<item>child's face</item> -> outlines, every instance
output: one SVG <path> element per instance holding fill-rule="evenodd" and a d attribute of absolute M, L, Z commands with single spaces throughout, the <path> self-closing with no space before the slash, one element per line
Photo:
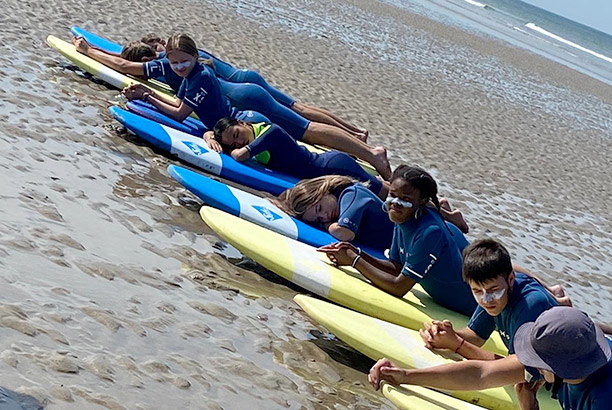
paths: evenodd
<path fill-rule="evenodd" d="M 170 63 L 172 69 L 178 76 L 183 77 L 187 77 L 192 70 L 197 61 L 196 57 L 182 51 L 178 50 L 173 50 L 172 52 L 168 53 L 167 57 Z"/>
<path fill-rule="evenodd" d="M 234 125 L 226 129 L 221 135 L 222 143 L 230 148 L 230 150 L 241 148 L 249 144 L 253 139 L 253 129 L 246 124 L 240 122 L 236 125 Z"/>
<path fill-rule="evenodd" d="M 335 196 L 327 193 L 322 199 L 306 209 L 301 218 L 306 222 L 313 223 L 319 225 L 325 225 L 331 222 L 335 222 L 338 220 L 339 212 L 338 202 Z"/>
<path fill-rule="evenodd" d="M 501 275 L 484 283 L 478 283 L 470 282 L 469 284 L 475 299 L 480 306 L 491 316 L 496 316 L 500 314 L 507 305 L 508 303 L 511 286 L 514 280 L 514 273 L 511 273 L 507 280 Z"/>
<path fill-rule="evenodd" d="M 392 202 L 388 204 L 388 213 L 389 217 L 392 222 L 400 224 L 414 217 L 416 210 L 421 206 L 420 191 L 401 178 L 396 178 L 390 185 L 388 200 L 392 198 L 397 198 L 406 203 L 410 203 L 412 206 L 407 207 L 397 203 Z"/>

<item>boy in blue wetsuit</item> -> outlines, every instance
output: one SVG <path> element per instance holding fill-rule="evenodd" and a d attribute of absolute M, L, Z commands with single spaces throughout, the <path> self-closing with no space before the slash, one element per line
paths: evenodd
<path fill-rule="evenodd" d="M 231 118 L 223 118 L 215 124 L 213 138 L 222 146 L 225 151 L 238 161 L 244 161 L 253 157 L 271 169 L 297 177 L 301 179 L 333 174 L 351 176 L 363 182 L 368 182 L 371 190 L 378 194 L 383 188 L 382 182 L 362 169 L 351 157 L 344 153 L 337 151 L 328 151 L 320 154 L 314 153 L 301 146 L 280 127 L 276 125 L 264 123 L 248 123 Z"/>
<path fill-rule="evenodd" d="M 545 311 L 558 304 L 556 299 L 539 281 L 528 275 L 514 271 L 509 253 L 499 242 L 487 238 L 470 244 L 463 252 L 463 279 L 468 283 L 479 306 L 471 317 L 467 327 L 455 332 L 450 321 L 435 321 L 426 325 L 420 332 L 428 348 L 451 349 L 468 359 L 495 360 L 498 356 L 481 348 L 494 330 L 498 330 L 510 354 L 514 354 L 514 337 L 518 328 L 525 323 L 533 321 Z M 539 374 L 535 369 L 528 369 L 532 377 L 538 378 Z"/>
<path fill-rule="evenodd" d="M 335 265 L 352 265 L 376 286 L 396 296 L 402 296 L 418 282 L 437 303 L 450 309 L 469 315 L 473 313 L 476 303 L 468 286 L 461 278 L 461 252 L 467 244 L 466 239 L 456 227 L 446 225 L 438 211 L 437 185 L 434 179 L 425 171 L 419 168 L 402 165 L 393 172 L 388 198 L 385 202 L 389 218 L 395 225 L 389 260 L 380 260 L 360 251 L 349 243 L 343 242 L 322 247 L 318 249 L 326 254 Z M 437 209 L 428 208 L 430 200 Z"/>
<path fill-rule="evenodd" d="M 555 306 L 545 311 L 533 322 L 524 323 L 516 332 L 514 339 L 515 354 L 496 360 L 468 360 L 422 369 L 409 370 L 400 368 L 384 357 L 371 368 L 368 378 L 375 389 L 380 388 L 380 382 L 384 380 L 395 385 L 404 384 L 422 385 L 438 389 L 453 390 L 478 390 L 514 384 L 523 386 L 527 368 L 537 369 L 547 382 L 553 384 L 553 397 L 557 396 L 559 403 L 564 410 L 608 410 L 612 401 L 612 366 L 611 355 L 612 339 L 606 337 L 601 329 L 583 312 L 575 308 L 564 306 Z M 518 389 L 519 406 L 525 410 L 539 408 L 536 396 L 538 384 L 533 389 Z"/>

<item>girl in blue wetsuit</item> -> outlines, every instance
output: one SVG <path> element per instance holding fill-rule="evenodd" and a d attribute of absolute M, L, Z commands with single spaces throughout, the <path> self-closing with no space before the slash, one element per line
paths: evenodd
<path fill-rule="evenodd" d="M 211 129 L 215 121 L 223 117 L 230 116 L 235 117 L 240 110 L 231 105 L 230 101 L 224 94 L 212 67 L 212 62 L 200 64 L 197 47 L 191 38 L 183 34 L 175 34 L 170 38 L 166 47 L 169 68 L 184 79 L 177 95 L 180 101 L 170 102 L 160 98 L 144 85 L 134 85 L 123 90 L 128 99 L 145 99 L 165 114 L 178 121 L 182 121 L 193 111 L 198 115 L 206 127 Z M 259 111 L 262 115 L 274 117 L 278 120 L 288 120 L 289 116 L 298 117 L 292 125 L 299 131 L 291 136 L 313 144 L 318 144 L 342 150 L 361 158 L 373 165 L 383 178 L 390 177 L 390 169 L 384 147 L 371 147 L 339 128 L 325 124 L 306 120 L 279 104 L 270 107 L 255 100 L 250 102 L 253 106 L 239 108 L 256 110 L 271 109 L 271 111 Z M 284 111 L 280 116 L 276 109 Z"/>
<path fill-rule="evenodd" d="M 238 69 L 226 62 L 218 58 L 209 52 L 199 49 L 199 54 L 200 58 L 212 60 L 214 64 L 216 73 L 219 78 L 232 83 L 248 83 L 255 84 L 261 87 L 273 98 L 281 104 L 291 109 L 307 119 L 339 127 L 350 133 L 356 137 L 366 140 L 369 133 L 364 129 L 359 128 L 343 120 L 327 110 L 305 104 L 297 101 L 269 84 L 260 74 L 253 70 L 245 69 Z M 166 42 L 158 36 L 154 34 L 148 34 L 141 39 L 142 42 L 151 46 L 158 52 L 160 58 L 165 56 L 166 47 Z M 142 61 L 140 59 L 131 61 Z"/>
<path fill-rule="evenodd" d="M 248 70 L 252 74 L 241 75 L 243 70 L 237 70 L 230 65 L 199 49 L 198 54 L 199 58 L 212 63 L 207 65 L 213 68 L 214 74 L 218 78 L 222 94 L 227 97 L 230 105 L 240 111 L 251 111 L 256 108 L 257 112 L 262 113 L 266 118 L 258 115 L 248 120 L 257 122 L 264 121 L 275 123 L 280 126 L 296 139 L 301 139 L 311 122 L 288 107 L 292 104 L 286 105 L 279 103 L 278 98 L 286 102 L 292 100 L 287 96 L 282 96 L 279 90 L 275 93 L 276 99 L 267 89 L 271 88 L 262 77 L 260 83 L 266 83 L 268 88 L 263 87 L 258 84 L 238 81 L 247 78 L 256 79 L 255 72 Z M 165 51 L 158 54 L 156 59 L 153 48 L 144 46 L 144 43 L 131 43 L 122 50 L 121 57 L 131 61 L 140 61 L 146 59 L 142 67 L 145 79 L 155 78 L 165 82 L 178 94 L 184 79 L 172 70 Z"/>
<path fill-rule="evenodd" d="M 379 195 L 385 195 L 387 191 L 380 180 L 369 174 L 357 164 L 355 160 L 345 153 L 337 151 L 329 151 L 319 154 L 311 152 L 303 146 L 299 146 L 296 141 L 292 138 L 279 126 L 267 123 L 249 123 L 230 118 L 223 118 L 216 123 L 213 133 L 213 138 L 222 146 L 223 150 L 239 162 L 254 158 L 269 168 L 297 177 L 301 179 L 333 174 L 351 176 L 357 179 L 368 183 L 372 191 Z"/>
<path fill-rule="evenodd" d="M 366 141 L 368 132 L 350 124 L 326 110 L 301 103 L 268 84 L 262 76 L 253 70 L 238 69 L 203 50 L 198 50 L 198 58 L 212 62 L 216 76 L 220 79 L 226 95 L 231 99 L 232 105 L 241 110 L 253 108 L 253 100 L 258 101 L 257 108 L 268 113 L 272 120 L 282 125 L 286 130 L 290 130 L 291 123 L 281 123 L 283 119 L 297 124 L 301 128 L 293 134 L 297 139 L 303 134 L 307 125 L 307 120 L 318 122 L 338 127 L 352 136 Z M 174 91 L 178 92 L 183 79 L 174 73 L 170 66 L 166 57 L 166 43 L 154 35 L 147 35 L 140 41 L 134 41 L 125 46 L 120 55 L 114 54 L 91 47 L 83 38 L 74 38 L 74 44 L 78 51 L 83 53 L 122 73 L 143 77 L 147 79 L 153 78 L 167 83 Z M 280 121 L 274 118 L 275 114 L 281 117 Z"/>
<path fill-rule="evenodd" d="M 382 209 L 383 202 L 372 190 L 352 178 L 333 175 L 335 176 L 324 176 L 301 181 L 294 187 L 283 192 L 275 202 L 279 207 L 292 216 L 326 230 L 337 239 L 347 241 L 354 241 L 383 251 L 390 247 L 394 226 Z"/>
<path fill-rule="evenodd" d="M 296 102 L 294 99 L 269 84 L 260 74 L 253 70 L 247 69 L 239 69 L 213 55 L 213 54 L 199 48 L 198 52 L 200 59 L 212 60 L 214 65 L 217 77 L 226 81 L 236 83 L 249 83 L 258 85 L 266 91 L 278 102 L 288 107 L 292 107 Z M 158 53 L 157 58 L 164 58 L 166 55 L 166 42 L 155 34 L 148 34 L 139 41 L 152 47 Z M 133 61 L 142 61 L 139 59 L 135 60 L 131 58 L 123 57 Z M 365 131 L 354 128 L 360 133 Z M 124 48 L 124 51 L 130 47 L 130 44 Z"/>
<path fill-rule="evenodd" d="M 452 310 L 471 315 L 477 306 L 469 286 L 462 279 L 462 265 L 461 252 L 468 242 L 460 232 L 444 223 L 439 211 L 440 205 L 437 198 L 437 184 L 427 172 L 419 168 L 402 165 L 393 172 L 389 194 L 385 204 L 389 219 L 395 224 L 389 260 L 379 260 L 368 255 L 346 242 L 341 242 L 320 248 L 335 265 L 352 265 L 376 286 L 396 296 L 402 296 L 412 288 L 418 282 L 437 303 Z M 430 202 L 434 203 L 436 210 L 426 206 Z"/>
<path fill-rule="evenodd" d="M 395 225 L 389 218 L 383 208 L 384 202 L 369 189 L 350 178 L 339 176 L 325 176 L 301 181 L 295 186 L 280 194 L 276 202 L 279 207 L 289 214 L 299 219 L 325 229 L 335 238 L 345 241 L 354 241 L 383 251 L 391 247 Z M 440 210 L 443 218 L 467 229 L 463 216 L 458 210 L 451 211 L 448 201 L 444 200 L 444 208 Z M 458 228 L 450 222 L 448 227 L 460 236 Z"/>

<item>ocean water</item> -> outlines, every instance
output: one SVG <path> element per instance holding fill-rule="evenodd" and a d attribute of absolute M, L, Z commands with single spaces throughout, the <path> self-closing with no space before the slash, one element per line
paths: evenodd
<path fill-rule="evenodd" d="M 392 4 L 443 22 L 478 32 L 502 40 L 544 56 L 597 79 L 612 86 L 612 36 L 592 28 L 518 0 L 381 0 L 382 2 Z"/>

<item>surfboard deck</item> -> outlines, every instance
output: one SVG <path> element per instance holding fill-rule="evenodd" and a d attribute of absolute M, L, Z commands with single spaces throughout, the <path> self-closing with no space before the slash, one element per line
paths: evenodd
<path fill-rule="evenodd" d="M 133 84 L 143 84 L 152 88 L 160 98 L 170 101 L 175 99 L 168 94 L 168 85 L 158 85 L 149 83 L 120 73 L 77 51 L 72 43 L 69 43 L 49 34 L 46 40 L 48 44 L 73 63 L 83 70 L 94 76 L 115 87 L 121 89 Z"/>
<path fill-rule="evenodd" d="M 381 382 L 381 393 L 401 410 L 479 410 L 483 410 L 484 408 L 455 398 L 439 392 L 419 386 L 402 385 L 398 386 L 394 386 L 385 382 Z"/>
<path fill-rule="evenodd" d="M 342 270 L 331 265 L 324 254 L 317 252 L 315 248 L 219 210 L 204 205 L 200 211 L 202 218 L 211 229 L 246 256 L 282 277 L 322 297 L 365 314 L 412 329 L 419 329 L 425 321 L 448 319 L 452 321 L 458 329 L 467 326 L 468 317 L 444 308 L 436 303 L 418 284 L 402 298 L 393 296 L 373 286 L 358 274 L 348 269 Z M 484 346 L 489 350 L 503 355 L 507 354 L 507 350 L 497 333 Z"/>
<path fill-rule="evenodd" d="M 317 247 L 337 242 L 337 239 L 328 233 L 316 228 L 290 216 L 267 199 L 249 193 L 242 190 L 211 179 L 203 175 L 171 164 L 168 168 L 168 173 L 207 204 L 221 210 L 244 219 L 288 237 L 308 244 Z M 379 258 L 384 258 L 384 251 L 364 246 L 357 243 L 355 245 L 372 255 Z"/>
<path fill-rule="evenodd" d="M 239 162 L 227 155 L 210 150 L 206 142 L 202 139 L 175 129 L 155 122 L 115 106 L 109 109 L 112 116 L 120 122 L 129 130 L 152 145 L 179 158 L 184 161 L 212 174 L 240 183 L 251 188 L 264 191 L 276 195 L 291 187 L 296 183 L 297 179 L 266 168 L 255 161 Z"/>
<path fill-rule="evenodd" d="M 385 357 L 402 367 L 411 369 L 425 368 L 461 360 L 461 356 L 449 351 L 433 351 L 425 348 L 418 331 L 406 328 L 350 310 L 340 306 L 318 299 L 304 295 L 296 295 L 293 300 L 313 319 L 352 347 L 369 357 L 375 360 Z M 508 410 L 518 408 L 518 399 L 514 391 L 514 385 L 477 391 L 455 391 L 447 393 L 462 400 L 492 409 Z M 557 401 L 551 399 L 550 394 L 543 393 L 539 395 L 540 409 L 560 409 Z"/>
<path fill-rule="evenodd" d="M 126 103 L 126 107 L 129 111 L 156 122 L 176 129 L 183 132 L 193 135 L 197 137 L 202 137 L 204 133 L 208 130 L 201 121 L 193 117 L 189 117 L 181 122 L 175 120 L 163 114 L 155 107 L 151 104 L 140 100 L 134 100 Z"/>

